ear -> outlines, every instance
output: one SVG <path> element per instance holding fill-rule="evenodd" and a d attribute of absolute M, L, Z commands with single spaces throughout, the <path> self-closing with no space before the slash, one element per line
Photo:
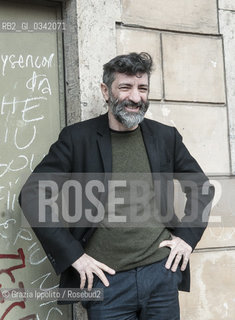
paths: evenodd
<path fill-rule="evenodd" d="M 102 94 L 106 102 L 110 101 L 109 100 L 109 91 L 107 85 L 105 83 L 101 83 L 101 88 Z"/>

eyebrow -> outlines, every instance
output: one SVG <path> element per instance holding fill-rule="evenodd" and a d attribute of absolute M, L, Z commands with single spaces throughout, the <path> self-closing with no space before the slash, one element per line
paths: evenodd
<path fill-rule="evenodd" d="M 117 86 L 119 87 L 124 86 L 132 86 L 132 84 L 128 83 L 121 83 Z M 147 84 L 139 84 L 138 88 L 139 87 L 144 87 L 148 88 L 150 86 Z"/>

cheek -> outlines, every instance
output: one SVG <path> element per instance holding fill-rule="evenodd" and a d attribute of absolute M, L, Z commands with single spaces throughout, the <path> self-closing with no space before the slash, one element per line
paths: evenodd
<path fill-rule="evenodd" d="M 123 92 L 124 93 L 120 93 L 117 98 L 118 98 L 119 101 L 129 100 L 129 98 L 128 94 Z"/>
<path fill-rule="evenodd" d="M 147 102 L 148 98 L 148 94 L 143 94 L 142 96 L 141 94 L 141 99 L 143 102 Z"/>

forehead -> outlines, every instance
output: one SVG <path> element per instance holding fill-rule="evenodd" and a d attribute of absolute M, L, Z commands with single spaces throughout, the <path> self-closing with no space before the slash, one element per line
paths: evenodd
<path fill-rule="evenodd" d="M 135 75 L 129 75 L 124 73 L 120 73 L 116 72 L 115 74 L 115 78 L 113 82 L 114 85 L 118 85 L 119 84 L 124 83 L 132 85 L 138 84 L 136 85 L 147 85 L 148 87 L 148 74 L 146 73 L 141 74 L 139 73 Z"/>

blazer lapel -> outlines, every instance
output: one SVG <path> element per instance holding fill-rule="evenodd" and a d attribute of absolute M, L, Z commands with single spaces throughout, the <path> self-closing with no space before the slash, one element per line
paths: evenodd
<path fill-rule="evenodd" d="M 145 120 L 140 124 L 143 136 L 143 138 L 147 152 L 150 164 L 151 170 L 153 173 L 156 172 L 160 172 L 160 157 L 159 150 L 158 141 L 157 137 L 154 137 L 153 133 L 150 129 Z"/>
<path fill-rule="evenodd" d="M 106 114 L 101 116 L 101 119 L 99 127 L 97 129 L 97 141 L 101 156 L 103 161 L 104 171 L 107 172 L 112 172 L 112 155 L 111 140 L 107 112 Z"/>

